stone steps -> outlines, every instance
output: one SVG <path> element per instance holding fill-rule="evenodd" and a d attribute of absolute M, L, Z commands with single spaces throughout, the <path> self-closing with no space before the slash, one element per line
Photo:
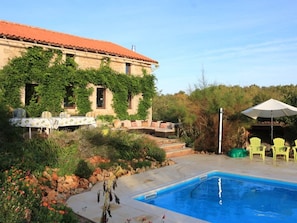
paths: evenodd
<path fill-rule="evenodd" d="M 161 144 L 160 147 L 161 148 L 166 151 L 174 150 L 183 149 L 185 148 L 185 143 L 179 142 L 175 142 L 171 143 Z"/>
<path fill-rule="evenodd" d="M 188 155 L 194 154 L 194 150 L 191 148 L 186 147 L 186 144 L 178 139 L 172 139 L 157 137 L 151 137 L 152 140 L 156 141 L 159 146 L 166 152 L 166 158 L 170 158 Z"/>
<path fill-rule="evenodd" d="M 166 153 L 166 158 L 170 158 L 184 156 L 194 154 L 194 152 L 192 148 L 189 148 L 185 147 L 187 148 L 172 150 L 167 150 Z"/>

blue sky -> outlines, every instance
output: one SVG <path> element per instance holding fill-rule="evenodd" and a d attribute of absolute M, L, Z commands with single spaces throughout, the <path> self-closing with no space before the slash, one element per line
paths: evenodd
<path fill-rule="evenodd" d="M 261 86 L 270 86 L 292 84 L 297 85 L 297 0 L 291 0 L 107 0 L 53 0 L 49 1 L 35 0 L 13 0 L 1 2 L 0 13 L 0 19 L 80 36 L 95 39 L 110 41 L 130 49 L 135 44 L 137 52 L 158 61 L 160 66 L 154 73 L 157 78 L 157 85 L 158 91 L 164 94 L 172 94 L 181 91 L 187 92 L 197 86 L 201 86 L 202 72 L 207 84 L 216 84 L 248 86 L 254 84 Z"/>

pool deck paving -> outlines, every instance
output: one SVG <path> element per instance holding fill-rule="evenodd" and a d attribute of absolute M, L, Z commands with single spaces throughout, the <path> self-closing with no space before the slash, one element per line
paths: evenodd
<path fill-rule="evenodd" d="M 232 158 L 225 155 L 220 155 L 214 154 L 210 155 L 204 154 L 194 154 L 191 155 L 173 158 L 172 159 L 176 164 L 148 171 L 134 175 L 120 177 L 117 182 L 117 187 L 115 190 L 116 195 L 120 198 L 120 204 L 113 204 L 111 207 L 111 213 L 112 217 L 107 221 L 110 223 L 143 223 L 147 222 L 156 223 L 192 223 L 207 222 L 161 208 L 159 208 L 133 199 L 137 196 L 149 192 L 153 190 L 171 185 L 206 173 L 212 171 L 221 171 L 264 178 L 286 181 L 297 183 L 297 163 L 291 159 L 288 163 L 283 159 L 278 159 L 275 161 L 270 157 L 266 157 L 265 161 L 255 156 L 251 161 L 249 157 L 239 158 Z M 103 183 L 101 182 L 93 186 L 91 190 L 72 196 L 68 199 L 67 204 L 74 212 L 94 222 L 100 222 L 102 211 L 103 201 L 97 203 L 97 192 L 103 188 Z"/>

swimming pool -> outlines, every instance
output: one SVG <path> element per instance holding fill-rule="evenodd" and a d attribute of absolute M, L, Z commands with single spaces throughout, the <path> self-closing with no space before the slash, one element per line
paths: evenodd
<path fill-rule="evenodd" d="M 284 222 L 293 222 L 297 220 L 297 184 L 293 183 L 233 174 L 222 172 L 210 172 L 173 185 L 155 190 L 135 197 L 136 200 L 152 205 L 163 208 L 199 219 L 205 220 L 213 223 L 220 222 L 226 222 L 230 223 L 241 222 L 261 222 L 265 223 Z"/>

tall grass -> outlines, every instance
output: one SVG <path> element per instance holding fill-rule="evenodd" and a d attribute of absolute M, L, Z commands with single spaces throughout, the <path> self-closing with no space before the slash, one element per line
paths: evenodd
<path fill-rule="evenodd" d="M 70 145 L 70 146 L 58 149 L 58 159 L 57 166 L 56 166 L 58 169 L 58 175 L 62 176 L 65 175 L 70 175 L 74 173 L 79 163 L 80 159 L 79 153 L 78 149 L 76 145 Z"/>

